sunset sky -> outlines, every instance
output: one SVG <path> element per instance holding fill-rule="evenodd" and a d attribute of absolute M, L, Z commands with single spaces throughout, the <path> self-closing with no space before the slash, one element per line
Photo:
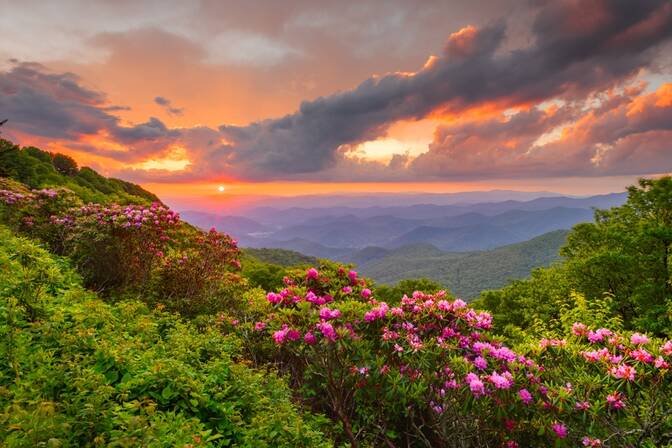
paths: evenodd
<path fill-rule="evenodd" d="M 2 135 L 17 143 L 65 153 L 105 174 L 141 183 L 166 198 L 194 196 L 215 198 L 221 185 L 225 194 L 289 194 L 338 192 L 453 191 L 492 189 L 546 190 L 582 194 L 620 190 L 639 176 L 672 172 L 672 2 L 665 0 L 605 0 L 335 1 L 62 1 L 0 0 L 0 119 L 9 118 Z"/>

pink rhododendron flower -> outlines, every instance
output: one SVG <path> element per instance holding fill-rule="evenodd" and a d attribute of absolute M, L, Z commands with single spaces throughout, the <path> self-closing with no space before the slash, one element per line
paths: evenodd
<path fill-rule="evenodd" d="M 645 363 L 650 363 L 654 361 L 654 359 L 653 355 L 652 355 L 642 348 L 637 348 L 639 349 L 633 350 L 630 354 L 630 356 L 636 360 Z"/>
<path fill-rule="evenodd" d="M 281 295 L 271 292 L 269 292 L 266 297 L 269 302 L 273 304 L 277 304 L 281 302 L 283 298 Z"/>
<path fill-rule="evenodd" d="M 367 288 L 363 288 L 361 292 L 361 296 L 366 299 L 368 299 L 372 294 L 371 290 Z"/>
<path fill-rule="evenodd" d="M 318 330 L 320 330 L 324 337 L 328 340 L 334 342 L 337 338 L 337 334 L 333 326 L 328 322 L 322 322 L 316 325 L 316 326 Z"/>
<path fill-rule="evenodd" d="M 634 367 L 624 364 L 620 364 L 619 366 L 610 368 L 609 372 L 613 376 L 620 379 L 624 379 L 630 381 L 634 381 L 635 377 L 636 370 Z"/>
<path fill-rule="evenodd" d="M 667 340 L 660 348 L 661 352 L 666 356 L 670 356 L 672 353 L 672 341 Z"/>
<path fill-rule="evenodd" d="M 509 371 L 502 374 L 498 374 L 497 372 L 493 372 L 492 374 L 487 377 L 488 381 L 492 383 L 497 389 L 509 389 L 513 383 L 513 379 Z"/>
<path fill-rule="evenodd" d="M 523 388 L 524 389 L 520 389 L 518 393 L 519 397 L 523 403 L 527 405 L 533 402 L 533 398 L 531 394 L 528 390 Z"/>
<path fill-rule="evenodd" d="M 591 406 L 589 402 L 587 401 L 577 401 L 575 405 L 575 409 L 583 411 L 588 410 Z"/>
<path fill-rule="evenodd" d="M 314 268 L 309 268 L 306 272 L 306 279 L 308 280 L 312 279 L 313 280 L 317 280 L 319 276 L 319 275 L 318 271 Z"/>
<path fill-rule="evenodd" d="M 584 436 L 582 440 L 582 445 L 586 447 L 601 447 L 602 443 L 600 439 L 594 438 L 588 437 L 590 436 Z"/>
<path fill-rule="evenodd" d="M 352 287 L 349 286 L 345 286 L 342 288 L 342 292 L 346 294 L 349 294 L 353 292 Z"/>
<path fill-rule="evenodd" d="M 633 345 L 637 345 L 646 344 L 649 342 L 649 338 L 645 335 L 639 333 L 635 333 L 631 335 L 630 341 Z"/>
<path fill-rule="evenodd" d="M 256 322 L 254 327 L 256 331 L 263 331 L 267 326 L 268 325 L 264 322 Z"/>
<path fill-rule="evenodd" d="M 452 308 L 455 312 L 455 310 L 459 310 L 467 307 L 467 303 L 460 299 L 457 299 L 453 302 L 452 307 Z"/>
<path fill-rule="evenodd" d="M 487 368 L 487 360 L 481 356 L 477 356 L 473 361 L 474 366 L 480 370 L 483 370 Z"/>
<path fill-rule="evenodd" d="M 474 396 L 482 396 L 485 392 L 485 388 L 484 384 L 476 374 L 472 373 L 468 373 L 465 379 L 471 391 Z"/>
<path fill-rule="evenodd" d="M 563 439 L 567 437 L 568 431 L 566 426 L 562 423 L 554 423 L 554 424 L 550 426 L 557 436 L 559 438 Z"/>
<path fill-rule="evenodd" d="M 617 410 L 621 409 L 625 407 L 625 403 L 624 403 L 622 394 L 617 391 L 607 395 L 606 399 L 608 406 L 612 409 Z"/>
<path fill-rule="evenodd" d="M 304 342 L 309 345 L 314 345 L 317 341 L 316 337 L 315 336 L 312 332 L 308 331 L 304 336 Z"/>
<path fill-rule="evenodd" d="M 660 356 L 658 356 L 655 360 L 654 365 L 656 368 L 661 369 L 667 369 L 669 368 L 669 364 Z"/>
<path fill-rule="evenodd" d="M 335 319 L 340 317 L 341 315 L 341 311 L 336 309 L 332 310 L 326 307 L 320 309 L 319 315 L 321 319 L 326 320 Z"/>
<path fill-rule="evenodd" d="M 580 336 L 585 335 L 585 334 L 587 330 L 587 326 L 584 324 L 579 322 L 575 322 L 572 326 L 572 333 L 575 335 Z"/>

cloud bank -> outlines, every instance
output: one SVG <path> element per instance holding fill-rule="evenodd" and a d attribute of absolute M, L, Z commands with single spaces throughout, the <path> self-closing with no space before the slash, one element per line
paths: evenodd
<path fill-rule="evenodd" d="M 190 165 L 182 172 L 128 168 L 121 174 L 142 180 L 187 180 L 226 177 L 250 180 L 291 179 L 330 180 L 401 180 L 539 176 L 642 174 L 672 170 L 672 151 L 667 143 L 672 135 L 672 83 L 665 83 L 647 88 L 637 82 L 642 71 L 656 71 L 670 79 L 670 67 L 659 67 L 660 53 L 672 38 L 672 3 L 664 0 L 621 1 L 617 0 L 582 1 L 577 0 L 536 2 L 527 44 L 510 49 L 505 21 L 496 21 L 480 28 L 467 26 L 449 35 L 441 53 L 428 59 L 419 70 L 371 77 L 350 90 L 303 102 L 295 113 L 242 126 L 170 128 L 156 117 L 139 124 L 121 123 L 103 93 L 84 87 L 76 74 L 54 73 L 35 63 L 17 64 L 0 74 L 0 107 L 21 134 L 62 141 L 72 150 L 94 154 L 130 165 L 167 156 L 177 147 L 185 149 Z M 425 153 L 415 158 L 398 153 L 387 163 L 358 158 L 352 151 L 358 144 L 385 136 L 390 126 L 400 120 L 411 121 L 430 118 L 442 121 Z M 171 115 L 182 112 L 164 97 L 153 100 Z"/>

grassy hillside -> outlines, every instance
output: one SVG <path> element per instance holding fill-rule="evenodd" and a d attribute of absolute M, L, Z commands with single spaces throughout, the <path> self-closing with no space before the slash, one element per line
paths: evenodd
<path fill-rule="evenodd" d="M 521 243 L 512 244 L 487 251 L 469 252 L 443 252 L 430 245 L 417 245 L 404 247 L 393 251 L 388 251 L 386 256 L 369 262 L 365 262 L 365 255 L 360 259 L 356 257 L 352 261 L 359 261 L 361 270 L 366 274 L 379 282 L 388 284 L 395 283 L 403 279 L 426 278 L 439 282 L 457 296 L 472 299 L 484 290 L 499 288 L 507 284 L 510 280 L 528 277 L 533 268 L 547 266 L 559 259 L 558 252 L 565 241 L 569 231 L 557 230 Z M 370 252 L 374 250 L 370 248 L 361 252 Z"/>
<path fill-rule="evenodd" d="M 23 183 L 31 188 L 65 187 L 73 191 L 85 202 L 110 203 L 119 203 L 123 204 L 160 202 L 158 197 L 135 184 L 118 179 L 104 177 L 92 169 L 85 167 L 80 168 L 72 158 L 61 154 L 55 154 L 32 147 L 21 148 L 6 140 L 0 139 L 0 177 L 8 177 Z"/>

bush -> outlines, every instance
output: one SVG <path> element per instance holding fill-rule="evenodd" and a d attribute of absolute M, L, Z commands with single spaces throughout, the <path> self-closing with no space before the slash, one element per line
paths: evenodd
<path fill-rule="evenodd" d="M 317 417 L 301 414 L 292 402 L 287 386 L 272 373 L 260 373 L 236 362 L 239 342 L 232 336 L 210 329 L 200 332 L 169 313 L 151 312 L 141 302 L 123 302 L 110 306 L 80 287 L 78 278 L 61 259 L 56 259 L 29 241 L 14 237 L 5 228 L 0 228 L 0 334 L 2 338 L 0 365 L 0 439 L 6 447 L 110 445 L 115 446 L 196 446 L 301 447 L 330 446 L 317 428 L 324 423 Z"/>
<path fill-rule="evenodd" d="M 403 296 L 398 307 L 376 300 L 364 280 L 341 266 L 325 265 L 288 277 L 284 290 L 267 294 L 268 316 L 254 327 L 275 343 L 275 352 L 269 355 L 289 374 L 304 400 L 341 423 L 341 432 L 333 435 L 357 444 L 420 446 L 575 446 L 587 443 L 591 446 L 657 446 L 671 442 L 672 416 L 666 411 L 672 403 L 672 386 L 668 375 L 672 343 L 605 329 L 590 330 L 586 325 L 570 323 L 568 319 L 578 314 L 567 311 L 558 328 L 572 328 L 569 338 L 546 338 L 511 350 L 490 334 L 492 315 L 473 310 L 460 300 L 448 301 L 444 292 Z M 592 315 L 596 321 L 612 319 L 577 296 L 573 297 L 581 312 Z"/>

